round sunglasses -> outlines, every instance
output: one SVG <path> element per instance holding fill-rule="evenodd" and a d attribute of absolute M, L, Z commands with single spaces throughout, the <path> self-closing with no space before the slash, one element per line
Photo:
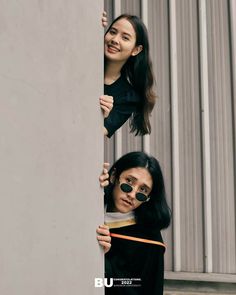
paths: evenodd
<path fill-rule="evenodd" d="M 145 202 L 149 200 L 151 198 L 143 193 L 137 192 L 135 195 L 136 199 L 141 202 Z M 126 183 L 121 183 L 120 186 L 120 188 L 123 192 L 128 193 L 132 191 L 133 189 L 134 188 L 130 185 Z"/>

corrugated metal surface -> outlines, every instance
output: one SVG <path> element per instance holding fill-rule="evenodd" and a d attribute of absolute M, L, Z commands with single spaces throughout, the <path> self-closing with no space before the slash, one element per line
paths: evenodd
<path fill-rule="evenodd" d="M 203 271 L 203 254 L 202 201 L 201 155 L 201 137 L 200 104 L 199 73 L 198 47 L 197 4 L 195 0 L 185 0 L 177 2 L 176 9 L 176 19 L 177 27 L 176 32 L 177 36 L 177 68 L 178 74 L 177 78 L 178 88 L 178 93 L 176 94 L 178 98 L 178 124 L 179 128 L 178 132 L 179 140 L 179 169 L 180 203 L 181 249 L 181 271 Z"/>
<path fill-rule="evenodd" d="M 130 13 L 140 16 L 141 14 L 141 0 L 120 0 L 121 2 L 121 13 Z"/>
<path fill-rule="evenodd" d="M 233 145 L 233 116 L 232 93 L 232 75 L 230 66 L 231 62 L 230 55 L 230 38 L 229 15 L 229 9 L 228 2 L 220 0 L 214 1 L 211 0 L 206 2 L 208 19 L 207 27 L 208 41 L 209 69 L 209 94 L 211 143 L 212 189 L 213 244 L 213 271 L 226 273 L 235 272 L 236 268 L 235 249 L 235 192 L 234 155 L 235 151 Z"/>
<path fill-rule="evenodd" d="M 156 82 L 156 92 L 158 96 L 156 108 L 155 106 L 152 117 L 152 134 L 150 137 L 150 153 L 159 159 L 165 178 L 166 187 L 169 203 L 171 206 L 172 200 L 171 201 L 172 191 L 172 172 L 171 168 L 172 164 L 171 131 L 171 111 L 170 88 L 170 59 L 169 61 L 170 51 L 169 49 L 170 45 L 169 38 L 168 1 L 158 1 L 153 0 L 147 3 L 152 7 L 148 9 L 148 27 L 152 59 Z M 172 236 L 172 226 L 163 234 L 168 247 L 165 258 L 166 268 L 170 270 L 172 269 L 172 247 L 173 243 Z M 157 18 L 157 11 L 159 12 Z"/>
<path fill-rule="evenodd" d="M 143 149 L 146 142 L 150 143 L 150 152 L 158 158 L 163 168 L 169 201 L 173 211 L 173 225 L 163 233 L 168 245 L 168 250 L 166 254 L 166 270 L 174 271 L 193 272 L 236 273 L 235 192 L 235 173 L 236 169 L 235 150 L 236 129 L 235 124 L 236 103 L 235 96 L 235 61 L 236 43 L 235 39 L 236 27 L 236 5 L 234 0 L 156 0 L 140 1 L 122 0 L 116 2 L 116 15 L 122 12 L 126 12 L 143 16 L 144 20 L 148 26 L 154 72 L 157 80 L 156 91 L 159 97 L 152 118 L 152 134 L 148 140 L 129 134 L 127 123 L 116 138 L 106 142 L 105 158 L 113 161 L 116 155 L 123 154 L 129 151 Z M 112 1 L 105 1 L 105 8 L 109 11 L 113 10 Z"/>

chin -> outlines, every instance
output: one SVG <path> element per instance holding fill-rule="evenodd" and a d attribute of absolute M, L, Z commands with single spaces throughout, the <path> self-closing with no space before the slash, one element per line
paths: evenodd
<path fill-rule="evenodd" d="M 119 59 L 115 57 L 113 57 L 115 56 L 108 53 L 105 53 L 105 59 L 109 61 L 119 61 Z"/>
<path fill-rule="evenodd" d="M 127 213 L 133 211 L 131 209 L 120 207 L 122 208 L 117 208 L 117 211 L 121 213 Z"/>

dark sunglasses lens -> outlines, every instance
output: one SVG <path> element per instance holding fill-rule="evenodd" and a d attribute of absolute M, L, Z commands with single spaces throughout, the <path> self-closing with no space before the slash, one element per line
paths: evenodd
<path fill-rule="evenodd" d="M 149 198 L 147 196 L 142 193 L 136 193 L 136 199 L 141 202 L 143 202 L 147 200 Z"/>
<path fill-rule="evenodd" d="M 132 188 L 129 184 L 123 183 L 120 185 L 121 190 L 124 192 L 131 192 L 132 190 Z"/>

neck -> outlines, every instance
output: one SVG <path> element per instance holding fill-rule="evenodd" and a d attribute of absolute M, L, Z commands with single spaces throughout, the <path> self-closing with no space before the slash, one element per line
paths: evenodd
<path fill-rule="evenodd" d="M 105 63 L 105 71 L 104 78 L 105 84 L 110 84 L 117 80 L 120 76 L 121 74 L 121 70 L 123 66 L 123 63 L 117 62 L 118 63 L 107 61 Z"/>

